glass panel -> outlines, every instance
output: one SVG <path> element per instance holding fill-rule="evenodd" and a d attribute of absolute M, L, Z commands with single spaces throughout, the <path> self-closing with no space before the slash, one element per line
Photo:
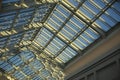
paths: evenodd
<path fill-rule="evenodd" d="M 71 59 L 76 55 L 78 54 L 72 49 L 73 48 L 68 47 L 58 56 L 56 57 L 61 60 L 65 63 Z"/>
<path fill-rule="evenodd" d="M 40 76 L 36 75 L 38 76 L 33 77 L 33 79 L 31 80 L 43 80 Z"/>
<path fill-rule="evenodd" d="M 119 9 L 120 5 L 120 2 L 116 2 L 112 5 L 112 9 L 115 9 L 120 12 L 120 7 Z"/>
<path fill-rule="evenodd" d="M 116 7 L 115 6 L 119 4 L 117 2 L 113 4 L 112 8 L 110 8 L 107 10 L 105 11 L 106 12 L 99 17 L 99 19 L 96 20 L 95 23 L 93 23 L 93 25 L 98 27 L 101 28 L 103 31 L 105 31 L 105 32 L 111 29 L 112 26 L 112 27 L 117 24 L 118 21 L 119 23 L 120 19 L 118 17 L 120 17 L 120 14 L 119 14 L 120 10 L 118 9 L 118 6 Z M 94 25 L 95 24 L 95 25 Z"/>
<path fill-rule="evenodd" d="M 3 17 L 1 13 L 0 18 L 0 22 L 8 21 L 14 19 L 15 15 L 16 14 L 8 15 L 4 15 Z"/>
<path fill-rule="evenodd" d="M 76 33 L 77 32 L 72 31 L 69 27 L 65 26 L 64 27 L 59 33 L 58 36 L 61 35 L 65 37 L 66 39 L 71 40 Z M 63 38 L 63 37 L 62 36 L 62 38 Z"/>
<path fill-rule="evenodd" d="M 14 11 L 6 13 L 4 13 L 0 14 L 0 17 L 6 17 L 11 15 L 15 15 L 17 13 Z"/>
<path fill-rule="evenodd" d="M 16 79 L 23 80 L 25 78 L 24 74 L 18 71 L 15 71 L 13 75 L 13 77 L 18 78 Z"/>
<path fill-rule="evenodd" d="M 50 76 L 50 72 L 48 70 L 44 69 L 42 71 L 41 69 L 41 74 L 43 77 L 47 77 Z"/>
<path fill-rule="evenodd" d="M 45 16 L 49 11 L 49 10 L 51 7 L 50 6 L 52 5 L 47 4 L 49 5 L 42 5 L 36 10 L 35 15 L 32 21 L 33 22 L 41 22 Z"/>
<path fill-rule="evenodd" d="M 57 6 L 53 12 L 53 13 L 49 18 L 46 23 L 51 27 L 56 30 L 58 30 L 67 18 L 70 14 L 70 13 L 66 8 L 61 5 L 57 5 Z M 48 26 L 48 28 L 49 28 L 49 27 Z"/>
<path fill-rule="evenodd" d="M 25 13 L 27 12 L 19 13 L 18 16 L 20 18 L 22 18 L 32 16 L 32 15 L 34 11 L 30 11 L 30 12 Z"/>
<path fill-rule="evenodd" d="M 75 46 L 82 50 L 88 46 L 88 45 L 92 43 L 101 36 L 95 31 L 91 28 L 90 27 L 84 31 L 75 41 L 72 42 L 74 43 L 70 44 L 75 47 Z"/>
<path fill-rule="evenodd" d="M 13 57 L 10 57 L 8 61 L 9 62 L 13 65 L 18 66 L 19 66 L 23 64 L 24 64 L 24 63 L 18 55 L 17 55 Z"/>
<path fill-rule="evenodd" d="M 5 38 L 0 38 L 0 48 L 3 48 L 6 44 L 8 38 L 7 37 Z"/>
<path fill-rule="evenodd" d="M 47 28 L 42 28 L 38 34 L 40 34 L 36 37 L 35 41 L 36 39 L 36 42 L 42 46 L 45 46 L 50 39 L 52 38 L 53 34 L 46 29 Z"/>
<path fill-rule="evenodd" d="M 13 66 L 6 62 L 2 62 L 4 63 L 0 64 L 0 68 L 1 68 L 7 72 L 9 72 L 13 70 L 14 70 Z"/>
<path fill-rule="evenodd" d="M 98 39 L 100 36 L 96 31 L 89 27 L 89 28 L 85 30 L 86 33 L 94 39 Z"/>
<path fill-rule="evenodd" d="M 85 28 L 85 23 L 80 20 L 75 16 L 74 16 L 70 19 L 71 20 L 67 22 L 66 26 L 64 26 L 62 30 L 59 32 L 58 36 L 59 36 L 64 40 L 68 39 L 67 40 L 67 41 L 72 39 L 76 34 L 84 28 Z"/>
<path fill-rule="evenodd" d="M 81 36 L 84 40 L 90 44 L 91 43 L 95 40 L 91 38 L 93 37 L 90 37 L 87 33 L 83 32 L 85 33 L 81 34 Z"/>
<path fill-rule="evenodd" d="M 61 21 L 65 21 L 66 19 L 66 18 L 63 14 L 56 10 L 55 12 L 54 10 L 54 16 L 57 16 Z"/>
<path fill-rule="evenodd" d="M 48 77 L 49 80 L 57 80 L 57 79 L 52 77 Z"/>
<path fill-rule="evenodd" d="M 6 3 L 15 2 L 21 1 L 19 0 L 3 0 L 2 3 Z"/>
<path fill-rule="evenodd" d="M 36 8 L 31 7 L 33 8 L 25 8 L 20 10 L 20 13 L 23 13 L 28 12 L 25 14 L 28 14 L 32 12 L 34 12 L 32 11 Z"/>
<path fill-rule="evenodd" d="M 25 61 L 25 62 L 30 60 L 31 59 L 32 59 L 36 56 L 30 51 L 23 51 L 25 52 L 21 52 L 20 55 L 23 61 Z"/>
<path fill-rule="evenodd" d="M 13 11 L 13 12 L 6 13 L 2 14 L 0 14 L 0 31 L 2 31 L 10 28 L 12 24 L 16 14 L 17 13 Z"/>
<path fill-rule="evenodd" d="M 60 40 L 59 38 L 55 37 L 52 42 L 48 45 L 46 49 L 50 52 L 55 55 L 56 53 L 57 55 L 57 53 L 61 48 L 65 46 L 65 43 Z"/>
<path fill-rule="evenodd" d="M 68 1 L 72 6 L 77 7 L 81 1 L 77 0 L 68 0 Z"/>
<path fill-rule="evenodd" d="M 88 0 L 91 2 L 95 5 L 101 9 L 105 7 L 106 3 L 102 0 L 97 1 L 99 0 L 93 0 L 95 1 L 92 0 Z M 106 1 L 107 1 L 108 0 L 106 0 Z"/>
<path fill-rule="evenodd" d="M 36 30 L 30 30 L 26 32 L 25 33 L 23 39 L 24 41 L 31 40 L 33 36 L 33 35 Z"/>
<path fill-rule="evenodd" d="M 31 17 L 29 16 L 27 16 L 23 18 L 19 18 L 15 21 L 18 23 L 25 22 L 23 21 L 27 22 L 28 22 Z M 26 21 L 26 20 L 27 20 L 28 21 Z"/>
<path fill-rule="evenodd" d="M 28 76 L 35 74 L 34 73 L 34 72 L 30 67 L 26 65 L 26 66 L 23 67 L 22 71 Z"/>
<path fill-rule="evenodd" d="M 58 25 L 52 18 L 48 20 L 47 23 L 49 26 L 56 30 L 58 30 L 60 27 L 59 23 Z M 62 25 L 62 24 L 61 23 L 61 25 Z M 51 29 L 51 28 L 50 27 L 50 29 Z"/>
<path fill-rule="evenodd" d="M 84 5 L 88 7 L 94 14 L 98 14 L 100 11 L 100 9 L 91 2 L 88 0 L 89 1 L 85 1 Z"/>
<path fill-rule="evenodd" d="M 57 8 L 57 10 L 58 10 L 67 17 L 71 14 L 70 13 L 66 8 L 61 5 L 60 4 Z"/>
<path fill-rule="evenodd" d="M 105 13 L 109 15 L 115 19 L 115 20 L 119 22 L 120 21 L 120 17 L 119 19 L 120 15 L 120 14 L 115 12 L 115 11 L 112 10 L 114 9 L 109 8 Z"/>
<path fill-rule="evenodd" d="M 112 27 L 113 26 L 117 23 L 115 20 L 108 15 L 106 14 L 102 14 L 100 17 L 101 19 Z"/>
<path fill-rule="evenodd" d="M 104 31 L 108 31 L 110 28 L 110 26 L 106 25 L 104 22 L 99 19 L 97 19 L 94 24 L 96 25 Z"/>
<path fill-rule="evenodd" d="M 78 6 L 84 2 L 84 0 L 62 0 L 63 3 L 68 7 L 73 10 L 77 8 Z"/>
<path fill-rule="evenodd" d="M 86 19 L 92 20 L 91 19 L 95 16 L 93 14 L 84 7 L 80 7 L 79 10 L 81 18 L 82 16 L 82 15 L 86 17 Z M 83 16 L 83 18 L 84 18 L 84 17 Z"/>
<path fill-rule="evenodd" d="M 42 64 L 39 60 L 35 59 L 34 61 L 30 63 L 30 66 L 34 66 L 32 67 L 37 71 L 43 68 L 44 68 L 43 62 Z"/>
<path fill-rule="evenodd" d="M 85 27 L 85 23 L 75 16 L 74 16 L 69 20 L 80 29 L 84 28 Z"/>
<path fill-rule="evenodd" d="M 59 18 L 55 16 L 51 16 L 51 18 L 54 22 L 55 21 L 56 24 L 61 25 L 63 24 L 63 21 L 59 19 Z"/>
<path fill-rule="evenodd" d="M 64 51 L 58 56 L 58 60 L 59 59 L 64 63 L 66 62 L 70 59 L 69 55 L 68 57 Z"/>
<path fill-rule="evenodd" d="M 70 27 L 73 31 L 78 32 L 81 30 L 78 25 L 77 27 L 73 22 L 74 21 L 69 21 L 66 25 Z"/>

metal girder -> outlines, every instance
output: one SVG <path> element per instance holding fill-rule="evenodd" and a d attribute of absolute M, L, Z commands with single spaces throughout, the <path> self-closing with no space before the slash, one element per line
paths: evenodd
<path fill-rule="evenodd" d="M 87 28 L 81 31 L 77 33 L 80 33 L 75 35 L 78 35 L 74 37 L 71 39 L 72 40 L 68 42 L 67 45 L 66 45 L 59 51 L 55 57 L 59 56 L 61 52 L 62 53 L 67 47 L 68 46 L 72 47 L 70 45 L 80 34 L 81 33 L 83 32 L 88 28 L 86 27 Z M 76 12 L 78 8 L 81 6 L 82 6 L 82 5 L 85 1 L 85 0 L 80 4 L 79 5 L 77 8 L 77 9 L 73 10 Z M 73 47 L 72 49 L 79 53 L 80 52 L 76 51 Z M 71 17 L 69 17 L 69 19 L 74 15 L 73 13 Z"/>
<path fill-rule="evenodd" d="M 93 20 L 89 23 L 83 19 L 82 20 L 82 16 L 81 18 L 77 13 L 76 15 L 76 11 L 74 11 L 69 8 L 64 4 L 61 2 L 61 4 L 67 8 L 69 10 L 80 19 L 88 25 L 85 29 L 82 30 L 84 31 L 78 32 L 78 34 L 74 36 L 76 37 L 70 41 L 72 41 L 72 42 L 85 31 L 88 27 L 92 27 L 92 29 L 93 29 L 99 33 L 103 38 L 105 37 L 106 33 L 99 28 L 98 27 L 96 28 L 93 26 L 92 25 L 93 21 L 94 23 L 95 21 L 96 20 L 108 9 L 111 5 L 115 3 L 116 0 L 114 0 L 112 1 L 104 7 L 102 11 L 99 12 L 95 18 L 93 18 Z M 78 51 L 79 55 L 82 55 L 84 52 L 83 51 L 79 50 L 81 51 Z M 65 66 L 69 64 L 68 63 L 72 62 L 70 61 L 72 60 L 76 58 L 76 57 L 72 59 L 65 64 Z M 81 3 L 78 8 L 77 6 L 77 9 L 74 10 L 76 10 L 81 7 L 80 6 L 81 5 L 82 5 Z M 99 39 L 98 37 L 97 41 Z M 95 40 L 94 44 L 96 42 Z M 88 45 L 87 49 L 88 48 L 89 47 Z M 86 49 L 84 50 L 85 51 Z"/>
<path fill-rule="evenodd" d="M 55 59 L 67 46 L 71 47 L 70 44 L 72 42 L 69 42 L 67 43 L 58 36 L 57 35 L 60 31 L 65 25 L 74 14 L 71 14 L 66 20 L 63 24 L 61 28 L 55 33 L 54 33 L 50 30 L 45 26 L 45 28 L 51 32 L 52 33 L 53 33 L 53 36 L 49 41 L 44 47 L 42 50 L 43 53 L 44 50 L 50 43 L 54 38 L 55 36 L 56 38 L 56 36 L 66 44 L 54 57 Z M 77 53 L 79 51 L 77 51 L 74 49 Z M 82 4 L 79 5 L 79 6 L 80 7 Z M 77 10 L 76 8 L 75 13 Z M 74 38 L 73 40 L 75 40 Z M 84 2 L 83 1 L 83 3 L 84 3 Z M 83 31 L 82 30 L 82 32 L 83 32 Z M 80 33 L 81 33 L 81 32 L 80 31 Z M 78 34 L 78 36 L 79 36 L 79 35 Z M 73 49 L 73 48 L 72 47 L 72 49 Z"/>
<path fill-rule="evenodd" d="M 68 43 L 61 39 L 59 36 L 57 36 L 57 34 L 54 33 L 46 27 L 44 27 L 54 35 L 49 42 L 46 45 L 43 49 L 40 49 L 38 50 L 39 53 L 42 53 L 46 47 L 49 45 L 50 42 L 52 41 L 54 38 L 52 38 L 57 36 L 62 41 L 66 44 L 66 46 L 68 46 L 70 47 L 77 52 L 74 48 L 72 48 Z M 64 67 L 64 65 L 63 64 L 60 64 L 58 63 L 59 66 L 61 67 Z M 56 56 L 52 57 L 49 56 L 51 59 L 55 59 L 56 58 Z M 40 48 L 38 47 L 38 48 Z M 47 54 L 45 53 L 47 55 Z M 64 49 L 64 48 L 63 48 Z M 59 53 L 60 54 L 60 53 Z M 57 55 L 58 56 L 58 55 Z"/>
<path fill-rule="evenodd" d="M 14 33 L 10 35 L 2 36 L 2 38 L 11 36 L 12 35 L 18 34 L 19 33 L 23 33 L 29 31 L 38 29 L 40 27 L 35 28 L 37 27 L 34 27 L 30 28 L 26 30 L 22 29 L 24 30 L 16 33 Z"/>
<path fill-rule="evenodd" d="M 52 64 L 54 64 L 60 67 L 60 68 L 64 68 L 64 64 L 61 64 L 54 60 L 53 59 L 53 58 L 44 52 L 43 52 L 39 47 L 38 45 L 36 50 L 36 45 L 33 44 L 35 43 L 31 44 L 32 45 L 28 46 L 28 50 L 29 48 L 30 50 L 33 49 L 33 51 L 34 51 L 38 54 L 35 54 L 39 56 L 40 54 L 41 53 L 45 53 L 43 55 L 47 57 L 44 59 L 48 60 L 51 60 Z"/>
<path fill-rule="evenodd" d="M 49 41 L 44 47 L 42 50 L 44 50 L 55 37 L 59 38 L 59 39 L 65 43 L 67 46 L 68 44 L 70 48 L 71 46 L 70 45 L 58 36 L 57 35 L 62 28 L 63 28 L 65 24 L 66 23 L 67 23 L 68 20 L 64 21 L 66 22 L 64 23 L 63 24 L 61 28 L 55 33 L 50 30 L 50 29 L 45 26 L 45 28 L 53 34 L 53 36 Z M 73 50 L 75 50 L 77 52 L 74 48 Z"/>
<path fill-rule="evenodd" d="M 48 12 L 46 16 L 44 16 L 43 21 L 40 23 L 45 23 L 45 22 L 48 18 L 52 12 L 56 5 L 55 3 L 53 7 L 52 5 L 52 9 Z M 38 34 L 40 30 L 43 26 L 42 24 L 42 27 L 41 27 L 37 29 L 36 33 L 35 34 L 35 35 L 32 40 L 34 40 L 37 35 Z"/>
<path fill-rule="evenodd" d="M 45 28 L 51 32 L 52 33 L 53 33 L 53 35 L 51 39 L 49 41 L 44 47 L 43 50 L 47 47 L 52 40 L 57 36 L 58 38 L 57 34 L 63 29 L 65 25 L 69 20 L 72 16 L 71 14 L 68 18 L 68 20 L 67 18 L 61 26 L 56 33 L 54 33 L 50 30 L 45 26 Z M 64 40 L 63 42 L 65 42 L 67 44 Z"/>
<path fill-rule="evenodd" d="M 70 46 L 70 44 L 71 42 L 68 43 L 63 40 L 58 36 L 57 35 L 60 31 L 65 25 L 74 14 L 71 14 L 62 25 L 62 27 L 55 33 L 48 29 L 44 23 L 44 25 L 46 29 L 50 31 L 53 35 L 53 36 L 49 41 L 44 47 L 45 48 L 41 48 L 43 49 L 39 51 L 41 51 L 41 54 L 44 50 L 50 43 L 56 36 L 66 44 L 57 54 L 57 56 L 56 54 L 53 58 L 55 59 L 67 46 L 71 47 L 73 49 L 77 52 L 79 51 L 77 51 L 73 48 Z M 75 12 L 77 10 L 76 8 Z M 80 5 L 81 7 L 81 4 Z"/>
<path fill-rule="evenodd" d="M 53 8 L 48 12 L 50 13 L 46 15 L 43 20 L 42 23 L 46 23 L 45 22 L 52 13 L 57 4 L 58 3 L 54 4 L 55 5 L 51 7 Z"/>
<path fill-rule="evenodd" d="M 91 29 L 94 29 L 96 31 L 103 37 L 105 36 L 105 32 L 99 28 L 97 27 L 96 29 L 93 25 L 92 27 L 92 23 L 96 22 L 94 21 L 96 20 L 100 17 L 98 16 L 101 16 L 111 5 L 115 3 L 116 0 L 113 0 L 105 6 L 97 15 L 95 18 L 94 18 L 89 22 L 88 22 L 85 20 L 80 16 L 78 15 L 80 14 L 75 13 L 77 12 L 71 9 L 63 3 L 61 1 L 60 3 L 70 11 L 80 19 L 89 26 L 93 28 Z M 82 5 L 81 3 L 78 8 L 76 9 L 80 8 L 80 5 Z"/>
<path fill-rule="evenodd" d="M 19 47 L 23 46 L 21 45 L 20 44 L 25 34 L 25 32 L 33 30 L 36 30 L 36 28 L 30 28 L 32 29 L 21 31 L 23 32 L 19 32 L 19 33 L 23 33 L 21 38 L 20 39 L 19 43 L 18 44 Z M 10 37 L 9 36 L 5 36 L 3 37 L 8 37 L 7 42 L 4 44 L 7 44 L 3 47 L 6 48 L 8 47 L 7 43 L 9 42 Z M 13 35 L 15 35 L 14 33 Z M 12 36 L 11 34 L 10 36 Z M 17 34 L 18 34 L 18 33 L 17 32 Z M 33 36 L 34 36 L 34 35 L 33 34 Z"/>
<path fill-rule="evenodd" d="M 83 1 L 83 3 L 79 4 L 80 5 L 76 8 L 78 9 L 72 10 L 65 5 L 64 3 L 60 2 L 60 4 L 61 4 L 65 7 L 70 11 L 71 11 L 73 15 L 75 15 L 80 19 L 87 24 L 86 29 L 85 27 L 82 31 L 78 32 L 79 33 L 75 35 L 75 37 L 71 40 L 72 41 L 67 43 L 58 36 L 57 36 L 58 32 L 62 29 L 67 22 L 65 21 L 61 28 L 55 33 L 50 30 L 45 26 L 45 28 L 51 32 L 52 34 L 53 32 L 53 36 L 44 47 L 43 47 L 41 52 L 45 51 L 44 50 L 50 43 L 54 38 L 55 36 L 56 38 L 56 36 L 65 43 L 68 44 L 62 48 L 57 54 L 57 56 L 56 54 L 54 58 L 58 56 L 68 45 L 71 47 L 70 45 L 71 43 L 72 42 L 85 31 L 88 27 L 93 27 L 91 28 L 98 32 L 101 36 L 105 36 L 105 32 L 101 30 L 98 28 L 97 29 L 92 26 L 92 23 L 97 19 L 98 19 L 99 16 L 101 16 L 112 4 L 116 1 L 112 1 L 103 8 L 104 9 L 100 11 L 95 18 L 92 19 L 90 23 L 86 21 L 81 17 L 77 14 L 76 15 L 76 11 L 80 8 L 85 1 Z M 78 50 L 77 52 L 81 54 L 80 50 L 79 52 Z M 70 17 L 69 18 L 70 20 Z M 67 19 L 67 21 L 68 21 L 68 20 Z M 73 48 L 72 47 L 72 49 L 73 49 Z M 75 51 L 76 51 L 76 50 L 75 49 Z M 97 16 L 98 16 L 98 17 L 97 17 Z"/>
<path fill-rule="evenodd" d="M 41 28 L 42 27 L 38 28 L 34 34 L 34 35 L 31 41 L 33 41 L 34 40 L 36 36 L 39 32 Z"/>
<path fill-rule="evenodd" d="M 41 3 L 37 4 L 38 3 L 34 1 L 36 0 L 25 0 L 21 1 L 18 3 L 13 2 L 15 3 L 7 3 L 10 5 L 3 7 L 3 10 L 2 8 L 1 13 L 7 12 L 20 9 L 28 8 L 38 6 L 40 5 L 49 3 L 50 4 L 57 3 L 59 1 L 51 1 L 51 2 L 48 0 L 44 2 L 42 1 Z M 27 7 L 23 6 L 25 5 L 29 7 Z"/>

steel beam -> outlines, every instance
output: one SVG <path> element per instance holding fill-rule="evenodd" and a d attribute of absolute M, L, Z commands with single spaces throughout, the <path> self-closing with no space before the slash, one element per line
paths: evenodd
<path fill-rule="evenodd" d="M 63 6 L 67 8 L 70 12 L 73 12 L 71 13 L 77 16 L 77 17 L 89 26 L 93 28 L 91 29 L 93 29 L 97 32 L 104 37 L 105 36 L 105 32 L 99 28 L 95 28 L 95 27 L 91 25 L 105 12 L 107 10 L 108 10 L 109 7 L 117 1 L 115 0 L 113 0 L 105 6 L 97 15 L 95 18 L 94 18 L 89 22 L 88 22 L 80 16 L 78 15 L 80 14 L 75 13 L 77 12 L 71 9 L 62 2 L 60 2 Z M 81 7 L 80 5 L 81 5 L 83 4 L 78 5 L 80 6 L 77 8 L 78 9 Z M 83 1 L 83 3 L 84 3 L 84 2 Z"/>
<path fill-rule="evenodd" d="M 18 3 L 11 3 L 11 4 L 5 7 L 3 7 L 3 10 L 2 8 L 1 13 L 8 12 L 20 9 L 25 9 L 27 7 L 21 7 L 23 6 L 18 7 L 14 5 Z M 47 4 L 47 3 L 50 4 L 56 3 L 57 2 L 53 2 L 51 3 L 47 1 L 47 2 L 39 4 L 36 4 L 34 0 L 27 0 L 23 2 L 29 7 L 27 8 L 29 8 L 42 5 Z M 22 5 L 24 3 L 20 2 L 19 3 L 18 5 Z"/>

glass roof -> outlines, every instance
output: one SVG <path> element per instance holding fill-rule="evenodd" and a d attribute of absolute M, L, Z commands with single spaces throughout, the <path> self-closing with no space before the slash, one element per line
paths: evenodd
<path fill-rule="evenodd" d="M 6 74 L 12 78 L 20 80 L 24 80 L 28 79 L 35 80 L 64 80 L 64 75 L 65 75 L 62 70 L 65 66 L 77 56 L 79 56 L 89 49 L 105 37 L 109 32 L 111 33 L 114 29 L 116 24 L 120 22 L 120 2 L 115 0 L 60 0 L 39 0 L 41 1 L 35 0 L 3 0 L 2 3 L 2 9 L 0 13 L 0 68 L 4 70 L 5 74 Z"/>
<path fill-rule="evenodd" d="M 23 45 L 27 45 L 31 44 L 31 42 L 34 38 L 41 26 L 37 24 L 39 22 L 40 23 L 44 21 L 45 20 L 45 16 L 48 14 L 49 14 L 50 11 L 54 5 L 55 4 L 43 4 L 41 5 L 33 6 L 29 8 L 25 8 L 11 11 L 0 13 L 0 52 L 4 53 L 7 50 L 2 51 L 2 49 L 6 49 L 6 48 L 10 50 L 10 48 L 8 48 L 8 47 L 20 45 L 23 46 Z M 3 5 L 8 3 L 10 1 L 12 2 L 17 1 L 19 0 L 3 0 Z"/>
<path fill-rule="evenodd" d="M 43 25 L 43 27 L 40 31 L 35 39 L 35 42 L 40 46 L 42 51 L 47 54 L 55 60 L 61 64 L 67 63 L 67 62 L 80 53 L 88 47 L 98 39 L 104 35 L 114 26 L 120 21 L 120 19 L 117 17 L 120 17 L 120 10 L 114 7 L 114 6 L 120 4 L 117 2 L 112 1 L 114 0 L 104 1 L 100 0 L 99 2 L 96 0 L 95 1 L 89 0 L 84 1 L 84 0 L 79 1 L 71 0 L 64 0 L 57 4 L 56 6 L 46 21 Z"/>
<path fill-rule="evenodd" d="M 7 57 L 9 58 L 5 60 L 1 60 L 0 63 L 0 68 L 2 68 L 5 72 L 6 73 L 12 77 L 13 78 L 19 80 L 27 80 L 25 79 L 34 80 L 44 80 L 49 78 L 49 77 L 53 80 L 58 80 L 62 79 L 61 75 L 63 75 L 63 72 L 59 71 L 61 69 L 57 67 L 54 67 L 53 69 L 52 64 L 49 64 L 49 65 L 51 69 L 49 69 L 47 65 L 48 64 L 45 60 L 45 62 L 41 59 L 38 58 L 33 52 L 29 51 L 21 51 L 19 54 Z M 55 75 L 57 76 L 54 76 Z"/>

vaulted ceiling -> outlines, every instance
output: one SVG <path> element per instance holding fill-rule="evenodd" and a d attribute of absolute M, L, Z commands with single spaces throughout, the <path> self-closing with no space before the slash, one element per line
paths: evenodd
<path fill-rule="evenodd" d="M 24 80 L 28 79 L 35 80 L 64 80 L 65 75 L 63 69 L 72 61 L 77 57 L 78 57 L 82 56 L 85 52 L 85 51 L 89 49 L 112 32 L 117 27 L 113 27 L 120 22 L 120 2 L 115 0 L 2 0 L 1 4 L 0 17 L 0 64 L 1 72 L 10 78 L 20 80 Z"/>

